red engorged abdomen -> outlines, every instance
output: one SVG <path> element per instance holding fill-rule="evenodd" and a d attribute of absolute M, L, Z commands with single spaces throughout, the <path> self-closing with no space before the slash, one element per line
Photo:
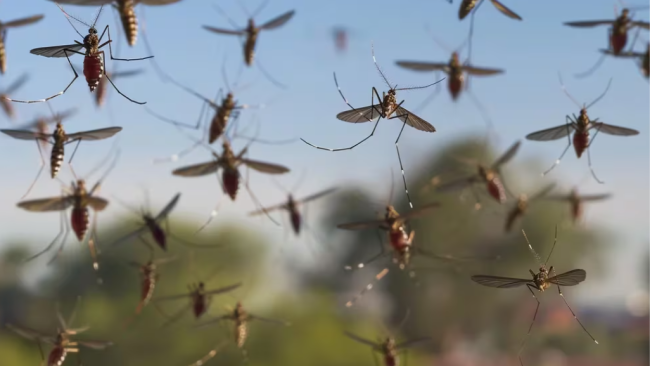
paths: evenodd
<path fill-rule="evenodd" d="M 573 143 L 576 154 L 579 159 L 587 147 L 589 142 L 589 133 L 587 132 L 582 133 L 576 132 L 574 135 L 573 139 Z"/>
<path fill-rule="evenodd" d="M 455 100 L 457 99 L 460 93 L 462 86 L 463 82 L 461 78 L 457 77 L 451 77 L 450 75 L 448 83 L 448 88 L 450 92 L 452 99 Z"/>
<path fill-rule="evenodd" d="M 152 236 L 157 244 L 158 244 L 160 248 L 166 251 L 166 237 L 165 233 L 160 226 L 156 224 L 151 224 L 150 229 Z"/>
<path fill-rule="evenodd" d="M 574 222 L 578 220 L 579 220 L 582 215 L 583 208 L 581 202 L 574 202 L 576 203 L 572 203 L 571 208 L 573 220 Z"/>
<path fill-rule="evenodd" d="M 196 318 L 199 318 L 206 310 L 205 298 L 203 296 L 196 298 L 193 305 L 193 311 Z"/>
<path fill-rule="evenodd" d="M 235 168 L 234 170 L 228 169 L 224 169 L 222 176 L 222 180 L 225 192 L 230 196 L 231 200 L 235 201 L 239 186 L 239 173 Z"/>
<path fill-rule="evenodd" d="M 87 208 L 73 208 L 71 215 L 71 225 L 79 241 L 82 241 L 88 228 L 89 218 L 89 213 Z"/>
<path fill-rule="evenodd" d="M 63 347 L 57 347 L 53 348 L 48 357 L 48 361 L 47 365 L 50 366 L 58 366 L 62 365 L 65 360 L 66 354 L 67 353 Z"/>
<path fill-rule="evenodd" d="M 300 231 L 301 223 L 301 217 L 299 213 L 297 212 L 291 212 L 290 217 L 292 226 L 294 231 L 296 235 L 299 235 Z"/>
<path fill-rule="evenodd" d="M 100 55 L 94 55 L 92 56 L 85 56 L 84 61 L 83 73 L 86 79 L 91 92 L 95 90 L 99 84 L 100 79 L 102 78 L 103 72 L 103 64 Z"/>
<path fill-rule="evenodd" d="M 391 355 L 387 355 L 384 357 L 385 365 L 388 366 L 397 366 L 398 362 L 396 357 Z"/>
<path fill-rule="evenodd" d="M 496 200 L 500 203 L 502 203 L 507 200 L 506 199 L 505 191 L 503 186 L 499 179 L 500 178 L 494 177 L 492 180 L 487 182 L 487 188 L 490 195 Z"/>
<path fill-rule="evenodd" d="M 401 252 L 403 248 L 409 245 L 407 242 L 408 240 L 408 236 L 404 230 L 391 230 L 389 233 L 390 243 L 391 245 L 396 251 Z"/>
<path fill-rule="evenodd" d="M 627 41 L 627 33 L 624 33 L 619 35 L 613 34 L 610 37 L 610 45 L 612 49 L 613 53 L 617 55 L 621 53 L 625 46 Z"/>

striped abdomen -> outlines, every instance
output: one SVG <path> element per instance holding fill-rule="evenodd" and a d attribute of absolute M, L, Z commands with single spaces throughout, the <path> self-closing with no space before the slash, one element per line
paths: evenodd
<path fill-rule="evenodd" d="M 589 143 L 589 133 L 587 132 L 575 132 L 575 133 L 573 137 L 573 143 L 576 154 L 579 159 L 586 149 Z"/>
<path fill-rule="evenodd" d="M 409 237 L 403 227 L 398 228 L 400 229 L 394 230 L 390 230 L 389 234 L 390 242 L 391 246 L 393 247 L 395 251 L 400 252 L 406 247 L 410 245 L 408 242 Z"/>
<path fill-rule="evenodd" d="M 506 197 L 505 190 L 502 183 L 498 177 L 494 175 L 493 179 L 487 182 L 487 188 L 490 195 L 496 200 L 500 203 L 506 202 Z"/>
<path fill-rule="evenodd" d="M 87 207 L 74 207 L 72 211 L 71 218 L 71 225 L 79 241 L 82 241 L 88 229 L 89 221 L 89 211 Z"/>
<path fill-rule="evenodd" d="M 254 54 L 257 37 L 257 34 L 251 34 L 247 39 L 244 46 L 244 57 L 245 63 L 249 66 L 251 66 L 254 60 Z"/>
<path fill-rule="evenodd" d="M 243 347 L 247 337 L 247 327 L 245 322 L 240 323 L 236 324 L 235 329 L 235 340 L 238 347 L 241 348 Z"/>
<path fill-rule="evenodd" d="M 156 283 L 156 274 L 152 271 L 147 271 L 144 279 L 142 283 L 141 292 L 141 300 L 135 312 L 139 314 L 143 307 L 147 305 L 153 294 Z"/>
<path fill-rule="evenodd" d="M 138 27 L 137 20 L 135 14 L 134 8 L 134 4 L 133 0 L 122 0 L 118 2 L 118 9 L 127 41 L 130 46 L 134 46 L 137 40 Z"/>
<path fill-rule="evenodd" d="M 92 55 L 86 56 L 85 55 L 84 62 L 83 72 L 91 92 L 95 90 L 98 86 L 101 78 L 102 78 L 104 69 L 102 60 L 99 54 Z"/>
<path fill-rule="evenodd" d="M 223 108 L 219 108 L 211 123 L 209 134 L 209 143 L 211 144 L 215 141 L 222 135 L 224 131 L 231 114 L 232 109 L 221 107 Z"/>
<path fill-rule="evenodd" d="M 461 20 L 465 18 L 475 7 L 477 2 L 477 0 L 463 0 L 463 1 L 460 6 L 458 15 Z"/>
<path fill-rule="evenodd" d="M 67 352 L 64 347 L 59 346 L 55 346 L 51 351 L 49 354 L 47 366 L 60 366 L 64 363 L 66 356 Z"/>
<path fill-rule="evenodd" d="M 0 73 L 4 74 L 6 70 L 6 53 L 4 41 L 4 37 L 0 36 Z"/>
<path fill-rule="evenodd" d="M 239 181 L 240 177 L 239 173 L 237 169 L 233 169 L 225 168 L 223 171 L 222 177 L 223 187 L 225 191 L 230 197 L 233 202 L 236 198 L 239 186 Z"/>
<path fill-rule="evenodd" d="M 53 145 L 51 153 L 51 177 L 54 178 L 56 177 L 60 170 L 63 162 L 64 156 L 64 147 L 63 143 L 58 142 Z"/>
<path fill-rule="evenodd" d="M 10 102 L 6 99 L 4 99 L 8 97 L 6 94 L 1 94 L 0 97 L 0 106 L 9 118 L 13 118 L 15 114 L 14 109 L 11 102 Z"/>

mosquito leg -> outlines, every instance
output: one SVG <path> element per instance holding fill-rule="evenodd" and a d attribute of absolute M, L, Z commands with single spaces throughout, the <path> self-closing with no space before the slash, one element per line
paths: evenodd
<path fill-rule="evenodd" d="M 64 222 L 65 218 L 62 213 L 60 224 L 60 228 L 59 232 L 52 241 L 48 244 L 46 248 L 34 255 L 24 260 L 24 262 L 28 262 L 35 259 L 41 255 L 47 252 L 56 244 L 63 233 L 64 231 Z"/>
<path fill-rule="evenodd" d="M 536 309 L 531 323 L 529 327 L 528 331 L 521 343 L 518 351 L 517 354 L 521 364 L 523 366 L 523 362 L 521 358 L 521 353 L 526 342 L 529 336 L 530 335 L 537 316 L 540 305 L 539 301 L 535 295 L 533 289 L 535 289 L 534 285 L 528 284 L 527 283 L 527 287 L 535 299 L 537 303 Z"/>
<path fill-rule="evenodd" d="M 570 129 L 572 122 L 571 118 L 567 115 L 566 118 L 566 127 L 568 132 L 567 134 L 568 144 L 561 155 L 560 156 L 549 169 L 542 173 L 542 176 L 545 176 L 547 174 L 557 166 L 572 144 L 571 142 L 571 138 Z"/>
<path fill-rule="evenodd" d="M 77 143 L 75 146 L 75 148 L 72 153 L 70 159 L 68 160 L 68 164 L 71 164 L 73 157 L 74 157 L 79 146 L 81 141 L 83 140 L 79 139 L 76 139 L 78 140 L 73 140 L 65 143 L 67 144 L 72 143 L 76 141 Z"/>
<path fill-rule="evenodd" d="M 111 48 L 112 38 L 111 40 L 109 25 L 107 25 L 104 30 L 99 40 L 101 43 L 101 40 L 106 32 L 108 36 L 109 40 L 105 42 L 98 47 L 98 49 L 100 49 L 106 45 L 107 45 L 108 43 L 110 56 L 112 60 L 127 61 L 133 61 L 149 59 L 155 57 L 153 56 L 154 55 L 141 58 L 130 59 L 114 58 L 112 54 L 112 46 Z M 102 52 L 104 51 L 99 51 Z"/>
<path fill-rule="evenodd" d="M 118 93 L 128 100 L 136 104 L 143 105 L 147 103 L 145 102 L 139 102 L 132 99 L 127 96 L 120 91 L 115 85 L 106 72 L 105 67 L 104 69 L 104 76 L 111 84 Z M 103 60 L 105 66 L 105 55 L 104 51 L 99 51 Z"/>
<path fill-rule="evenodd" d="M 600 184 L 604 184 L 604 182 L 599 179 L 596 175 L 594 170 L 592 166 L 592 164 L 590 152 L 590 147 L 593 142 L 601 129 L 597 128 L 595 133 L 588 146 L 587 147 L 588 165 L 591 173 L 595 180 Z"/>
<path fill-rule="evenodd" d="M 276 86 L 281 89 L 289 89 L 286 85 L 281 83 L 272 77 L 265 69 L 259 60 L 259 58 L 256 58 L 255 61 L 258 67 L 262 73 L 270 82 Z"/>
<path fill-rule="evenodd" d="M 221 348 L 223 348 L 225 344 L 225 342 L 220 343 L 222 344 L 217 345 L 214 349 L 210 350 L 207 354 L 200 359 L 189 365 L 187 366 L 201 366 L 205 365 L 206 362 L 212 358 L 219 352 Z"/>
<path fill-rule="evenodd" d="M 376 232 L 378 236 L 378 243 L 380 251 L 378 254 L 367 260 L 358 264 L 356 267 L 349 266 L 345 266 L 344 269 L 349 271 L 357 269 L 361 269 L 365 267 L 366 265 L 371 263 L 380 258 L 388 254 L 385 250 L 384 246 L 383 245 L 379 231 L 376 231 Z"/>
<path fill-rule="evenodd" d="M 405 117 L 404 123 L 396 140 L 395 145 L 398 157 L 401 172 L 403 180 L 404 187 L 409 203 L 411 209 L 413 206 L 408 189 L 406 181 L 405 174 L 399 150 L 398 143 L 405 126 L 407 124 L 409 115 L 407 114 L 403 115 L 395 116 L 388 118 L 391 119 Z M 404 101 L 403 101 L 395 108 L 397 109 L 401 106 Z"/>
<path fill-rule="evenodd" d="M 146 49 L 148 53 L 153 54 L 152 49 L 148 41 L 147 33 L 146 28 L 146 22 L 144 18 L 144 10 L 141 14 L 142 28 L 142 36 L 144 43 Z M 159 77 L 165 83 L 169 81 L 169 76 L 162 69 L 153 58 L 150 61 Z M 146 7 L 142 7 L 141 10 L 142 10 Z"/>
<path fill-rule="evenodd" d="M 419 113 L 420 112 L 438 95 L 442 89 L 440 85 L 438 83 L 435 87 L 433 92 L 427 97 L 414 109 L 415 113 Z M 438 72 L 435 73 L 436 77 L 437 79 L 438 77 Z"/>
<path fill-rule="evenodd" d="M 582 323 L 577 317 L 575 313 L 571 308 L 565 298 L 561 290 L 560 286 L 557 286 L 559 295 L 561 296 L 564 302 L 569 309 L 573 316 L 582 328 L 588 335 L 596 344 L 599 344 L 597 340 L 590 334 Z"/>
<path fill-rule="evenodd" d="M 53 245 L 56 241 L 56 240 L 63 232 L 63 238 L 61 239 L 61 243 L 55 255 L 48 261 L 47 265 L 49 265 L 55 261 L 59 256 L 62 252 L 68 236 L 70 229 L 68 225 L 68 222 L 65 217 L 65 211 L 61 211 L 61 221 L 63 225 L 59 233 L 55 239 L 50 245 Z"/>
<path fill-rule="evenodd" d="M 40 144 L 40 141 L 44 141 L 42 140 L 36 139 L 36 141 L 39 153 L 40 160 L 41 160 L 39 169 L 36 176 L 26 192 L 20 199 L 22 200 L 23 199 L 30 193 L 37 181 L 45 167 L 46 163 L 44 158 Z"/>
<path fill-rule="evenodd" d="M 276 220 L 272 218 L 268 212 L 264 207 L 256 196 L 252 191 L 249 186 L 248 179 L 246 179 L 244 183 L 244 186 L 255 203 L 266 215 L 268 218 L 278 226 L 282 226 Z"/>
<path fill-rule="evenodd" d="M 582 79 L 591 75 L 592 74 L 601 66 L 605 59 L 607 55 L 603 54 L 591 68 L 584 72 L 575 74 L 573 75 L 578 79 Z"/>
<path fill-rule="evenodd" d="M 376 275 L 375 276 L 373 282 L 372 282 L 365 286 L 363 290 L 356 296 L 345 304 L 348 308 L 353 306 L 366 292 L 371 290 L 374 286 L 374 282 L 375 283 L 379 281 L 388 274 L 389 270 L 388 268 L 384 268 L 383 270 Z"/>

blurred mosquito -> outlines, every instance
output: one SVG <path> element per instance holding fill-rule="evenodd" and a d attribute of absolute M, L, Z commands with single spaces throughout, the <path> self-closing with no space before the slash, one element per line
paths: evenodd
<path fill-rule="evenodd" d="M 23 26 L 35 23 L 41 20 L 45 15 L 36 15 L 34 16 L 28 17 L 14 20 L 6 22 L 0 22 L 0 74 L 5 74 L 7 67 L 6 44 L 7 36 L 7 29 L 12 28 Z"/>
<path fill-rule="evenodd" d="M 646 78 L 650 78 L 650 43 L 649 43 L 645 53 L 632 51 L 621 53 L 615 56 L 623 58 L 631 58 L 636 59 L 639 67 L 643 73 Z M 601 49 L 600 51 L 604 54 L 609 55 L 615 55 L 611 50 L 605 50 Z"/>
<path fill-rule="evenodd" d="M 568 202 L 570 206 L 572 218 L 574 223 L 582 218 L 583 212 L 583 203 L 586 202 L 599 201 L 607 199 L 611 197 L 611 194 L 594 194 L 580 195 L 574 187 L 569 194 L 558 194 L 550 195 L 543 198 L 545 199 L 555 201 Z"/>
<path fill-rule="evenodd" d="M 335 45 L 336 50 L 340 53 L 347 51 L 349 35 L 348 37 L 348 29 L 344 27 L 335 27 L 331 29 L 332 35 L 334 39 Z"/>
<path fill-rule="evenodd" d="M 11 84 L 5 89 L 0 92 L 0 107 L 9 119 L 15 119 L 15 111 L 13 106 L 6 98 L 14 92 L 24 85 L 24 84 L 29 78 L 29 74 L 22 74 L 18 79 Z M 0 43 L 2 42 L 0 38 Z"/>
<path fill-rule="evenodd" d="M 177 193 L 157 215 L 153 216 L 150 212 L 143 209 L 139 211 L 133 208 L 129 207 L 126 203 L 118 201 L 132 212 L 142 217 L 143 222 L 141 227 L 117 240 L 111 244 L 112 248 L 131 241 L 137 237 L 147 246 L 152 254 L 154 249 L 148 242 L 144 240 L 143 235 L 149 232 L 157 245 L 166 252 L 167 250 L 167 240 L 168 236 L 185 245 L 192 247 L 197 247 L 214 248 L 221 247 L 221 245 L 199 245 L 190 243 L 171 233 L 169 226 L 168 216 L 178 203 L 181 193 Z M 163 220 L 166 224 L 166 232 L 160 225 Z"/>
<path fill-rule="evenodd" d="M 70 164 L 74 156 L 81 141 L 95 141 L 109 138 L 121 131 L 123 127 L 112 127 L 67 134 L 63 128 L 62 119 L 65 115 L 55 115 L 52 110 L 52 119 L 56 120 L 57 124 L 54 132 L 50 134 L 39 131 L 20 130 L 0 129 L 1 132 L 16 139 L 36 141 L 41 159 L 41 165 L 35 178 L 25 194 L 21 198 L 26 197 L 34 186 L 46 164 L 43 160 L 41 144 L 52 144 L 50 160 L 50 172 L 53 179 L 57 176 L 63 163 L 64 159 L 65 145 L 72 143 L 77 143 L 68 162 Z"/>
<path fill-rule="evenodd" d="M 549 169 L 542 173 L 543 177 L 557 166 L 571 145 L 571 133 L 574 132 L 573 139 L 573 144 L 577 157 L 580 158 L 584 151 L 587 150 L 589 168 L 594 179 L 599 183 L 604 183 L 596 176 L 592 166 L 590 154 L 590 147 L 600 131 L 607 134 L 621 136 L 628 136 L 640 134 L 637 130 L 607 124 L 602 122 L 598 122 L 598 119 L 591 120 L 587 114 L 587 110 L 601 99 L 607 92 L 611 84 L 611 78 L 605 91 L 591 103 L 589 105 L 583 104 L 578 117 L 573 113 L 573 119 L 568 115 L 566 115 L 566 124 L 531 133 L 526 136 L 527 140 L 540 141 L 548 141 L 560 139 L 566 136 L 568 140 L 568 144 L 561 155 Z M 567 96 L 580 108 L 580 104 L 568 92 L 565 87 L 560 76 L 560 82 L 562 89 Z M 596 132 L 590 141 L 589 130 L 596 129 Z"/>
<path fill-rule="evenodd" d="M 483 0 L 462 0 L 459 9 L 458 16 L 461 21 L 472 11 L 476 12 L 481 4 L 485 1 Z M 512 19 L 521 20 L 523 19 L 514 12 L 508 8 L 500 2 L 496 0 L 489 0 L 499 12 Z M 448 2 L 452 3 L 451 0 Z"/>
<path fill-rule="evenodd" d="M 216 347 L 211 350 L 204 356 L 200 359 L 189 365 L 190 366 L 201 366 L 205 365 L 205 363 L 216 355 L 227 343 L 226 341 L 221 341 Z"/>
<path fill-rule="evenodd" d="M 138 34 L 138 23 L 135 11 L 135 6 L 140 3 L 151 6 L 169 5 L 181 1 L 179 0 L 57 0 L 54 2 L 78 6 L 94 6 L 113 5 L 119 14 L 128 44 L 133 47 L 136 43 Z"/>
<path fill-rule="evenodd" d="M 91 92 L 95 91 L 99 84 L 102 77 L 105 76 L 118 93 L 130 101 L 137 104 L 146 104 L 146 102 L 138 102 L 128 97 L 119 90 L 107 74 L 104 67 L 105 61 L 105 53 L 101 48 L 108 44 L 109 48 L 109 52 L 112 60 L 125 61 L 131 61 L 142 60 L 154 57 L 155 56 L 148 56 L 143 58 L 129 59 L 114 58 L 112 54 L 110 32 L 108 24 L 98 39 L 97 35 L 97 31 L 95 27 L 104 5 L 99 10 L 97 16 L 91 25 L 71 16 L 57 3 L 56 3 L 70 24 L 83 39 L 83 43 L 78 41 L 74 44 L 31 49 L 30 53 L 47 57 L 66 57 L 75 76 L 63 91 L 46 98 L 37 100 L 22 100 L 12 99 L 5 97 L 5 99 L 15 102 L 24 103 L 33 103 L 44 102 L 61 95 L 65 93 L 78 77 L 78 75 L 69 58 L 70 55 L 79 54 L 84 56 L 84 62 L 83 73 Z M 74 26 L 71 19 L 89 27 L 88 35 L 84 37 Z M 102 38 L 107 31 L 108 33 L 108 41 L 101 43 Z M 78 52 L 84 47 L 85 52 Z"/>
<path fill-rule="evenodd" d="M 51 135 L 49 124 L 65 120 L 69 118 L 76 113 L 77 110 L 73 108 L 74 109 L 69 109 L 62 112 L 58 112 L 52 116 L 52 114 L 48 117 L 44 117 L 40 116 L 29 122 L 25 124 L 18 127 L 17 130 L 30 130 L 38 132 L 45 135 Z M 44 140 L 37 140 L 38 144 L 40 145 L 41 151 L 47 153 L 51 142 Z M 0 101 L 4 101 L 1 98 Z M 42 156 L 41 159 L 42 162 Z"/>
<path fill-rule="evenodd" d="M 41 346 L 41 342 L 54 346 L 48 355 L 46 366 L 59 366 L 63 364 L 68 353 L 79 353 L 81 346 L 97 350 L 102 350 L 112 345 L 111 341 L 71 341 L 70 336 L 76 335 L 89 329 L 88 326 L 77 328 L 68 328 L 75 319 L 77 305 L 66 322 L 60 312 L 57 309 L 57 317 L 59 324 L 56 335 L 50 335 L 28 328 L 7 323 L 6 327 L 21 336 L 30 340 L 37 341 L 42 358 L 45 359 Z"/>
<path fill-rule="evenodd" d="M 337 118 L 342 121 L 356 123 L 371 122 L 377 118 L 373 129 L 369 135 L 360 141 L 349 147 L 332 149 L 314 145 L 301 138 L 301 140 L 310 146 L 318 149 L 330 151 L 339 151 L 350 150 L 364 142 L 374 135 L 374 133 L 381 118 L 388 119 L 398 119 L 404 122 L 395 143 L 397 153 L 403 180 L 405 190 L 411 208 L 413 208 L 407 186 L 398 145 L 399 140 L 406 124 L 421 131 L 430 132 L 436 132 L 435 128 L 429 123 L 402 107 L 404 100 L 397 104 L 396 91 L 406 90 L 423 89 L 434 85 L 444 80 L 444 78 L 433 83 L 425 86 L 405 88 L 397 88 L 397 85 L 393 86 L 388 80 L 377 63 L 374 53 L 374 46 L 371 46 L 373 61 L 376 67 L 383 79 L 389 87 L 389 91 L 382 93 L 383 97 L 380 97 L 376 88 L 372 87 L 372 92 L 371 105 L 356 109 L 350 104 L 344 96 L 338 84 L 335 72 L 334 75 L 334 80 L 338 90 L 345 103 L 350 107 L 350 111 L 345 111 L 337 114 Z M 374 97 L 377 97 L 379 104 L 374 103 Z"/>
<path fill-rule="evenodd" d="M 518 356 L 522 366 L 521 352 L 532 330 L 539 309 L 540 303 L 533 290 L 543 292 L 554 284 L 558 287 L 558 292 L 576 320 L 593 341 L 598 345 L 598 341 L 592 336 L 578 319 L 576 315 L 567 302 L 561 290 L 560 286 L 575 286 L 582 282 L 586 279 L 586 271 L 580 269 L 576 269 L 556 275 L 553 266 L 547 267 L 547 263 L 550 258 L 557 241 L 557 226 L 555 232 L 555 239 L 549 255 L 544 263 L 541 262 L 541 257 L 537 254 L 528 240 L 524 230 L 522 232 L 530 249 L 540 266 L 538 274 L 529 269 L 532 279 L 524 279 L 503 277 L 486 275 L 476 275 L 471 277 L 472 281 L 484 286 L 496 288 L 511 288 L 523 286 L 525 285 L 537 302 L 537 306 L 531 323 L 527 333 L 522 342 L 518 351 Z"/>
<path fill-rule="evenodd" d="M 254 61 L 255 49 L 260 31 L 265 30 L 272 30 L 280 27 L 289 21 L 295 13 L 294 9 L 268 21 L 257 27 L 255 25 L 254 19 L 257 15 L 269 2 L 265 1 L 252 14 L 242 5 L 249 18 L 247 27 L 243 29 L 237 24 L 217 5 L 213 4 L 215 8 L 231 25 L 236 30 L 231 30 L 213 27 L 204 25 L 203 28 L 214 33 L 229 35 L 244 36 L 245 40 L 243 46 L 244 61 L 247 66 L 252 66 Z M 259 60 L 256 60 L 258 66 L 262 72 L 272 83 L 281 88 L 287 87 L 278 82 L 269 75 L 260 64 Z"/>
<path fill-rule="evenodd" d="M 531 203 L 545 197 L 550 191 L 552 191 L 556 184 L 552 183 L 547 185 L 537 193 L 529 198 L 526 194 L 520 194 L 517 198 L 516 204 L 511 208 L 506 217 L 505 228 L 505 232 L 510 232 L 515 222 L 526 214 L 529 206 Z"/>
<path fill-rule="evenodd" d="M 477 183 L 482 183 L 486 184 L 487 191 L 497 202 L 504 203 L 507 199 L 507 190 L 501 175 L 500 168 L 514 157 L 520 146 L 521 141 L 517 141 L 489 167 L 487 167 L 474 160 L 456 159 L 463 163 L 476 166 L 479 172 L 471 176 L 441 183 L 436 186 L 436 190 L 442 192 L 465 188 L 473 185 Z M 476 209 L 480 208 L 480 202 L 478 197 L 472 188 L 477 200 Z"/>
<path fill-rule="evenodd" d="M 19 202 L 17 206 L 28 211 L 37 212 L 42 212 L 61 211 L 61 220 L 60 230 L 56 237 L 45 249 L 29 258 L 25 261 L 30 261 L 49 251 L 59 240 L 63 234 L 63 236 L 59 247 L 56 254 L 48 263 L 49 264 L 59 257 L 62 251 L 69 233 L 69 228 L 64 217 L 65 211 L 72 206 L 70 224 L 78 240 L 82 243 L 89 227 L 89 207 L 95 211 L 91 231 L 88 240 L 88 244 L 93 262 L 93 268 L 98 272 L 99 266 L 97 259 L 96 236 L 96 231 L 97 213 L 104 210 L 108 206 L 109 202 L 103 198 L 95 196 L 102 182 L 113 169 L 119 156 L 119 150 L 114 160 L 105 173 L 90 190 L 87 191 L 86 180 L 75 178 L 78 181 L 72 183 L 71 187 L 59 197 L 54 197 L 24 201 Z M 103 163 L 97 168 L 101 168 L 105 163 Z M 87 178 L 95 172 L 92 171 Z"/>

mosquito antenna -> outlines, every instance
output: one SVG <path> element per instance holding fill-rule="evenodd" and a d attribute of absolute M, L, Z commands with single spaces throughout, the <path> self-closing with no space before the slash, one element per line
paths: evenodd
<path fill-rule="evenodd" d="M 93 27 L 92 26 L 67 13 L 60 4 L 59 4 L 55 2 L 56 6 L 62 11 L 69 23 L 80 37 L 84 37 L 76 28 L 72 22 L 71 19 L 73 19 L 80 23 L 85 25 L 89 27 Z"/>
<path fill-rule="evenodd" d="M 563 83 L 561 74 L 562 73 L 558 72 L 558 76 L 560 84 L 561 84 L 561 88 L 566 95 L 579 107 L 577 108 L 582 108 L 580 104 L 567 90 Z"/>
<path fill-rule="evenodd" d="M 120 154 L 119 148 L 115 154 L 115 157 L 111 163 L 111 164 L 107 170 L 97 182 L 93 187 L 90 192 L 90 194 L 94 193 L 96 189 L 98 189 L 103 181 L 110 173 L 114 168 L 115 167 Z M 91 173 L 94 173 L 98 169 L 94 169 L 96 170 Z"/>
<path fill-rule="evenodd" d="M 522 232 L 524 236 L 529 248 L 534 256 L 538 262 L 539 263 L 541 264 L 541 258 L 538 254 L 533 248 L 524 230 L 522 228 Z"/>
<path fill-rule="evenodd" d="M 275 177 L 276 176 L 271 176 L 271 179 L 275 186 L 281 190 L 287 195 L 291 194 L 290 193 L 285 187 L 281 185 Z"/>
<path fill-rule="evenodd" d="M 243 1 L 242 0 L 238 0 L 237 3 L 245 14 L 249 17 L 248 18 L 252 19 L 253 17 L 248 9 L 245 5 Z"/>
<path fill-rule="evenodd" d="M 99 18 L 102 12 L 104 4 L 102 4 L 99 9 L 96 17 L 93 23 L 92 28 L 95 28 L 95 24 L 96 25 Z"/>
<path fill-rule="evenodd" d="M 394 172 L 392 168 L 392 166 L 390 170 L 391 172 L 391 184 L 389 194 L 389 198 L 387 204 L 386 202 L 386 206 L 388 206 L 392 204 L 394 191 Z"/>
<path fill-rule="evenodd" d="M 262 10 L 268 5 L 269 1 L 270 0 L 266 0 L 252 13 L 251 18 L 255 18 L 261 11 Z"/>
<path fill-rule="evenodd" d="M 557 238 L 558 228 L 556 224 L 555 229 L 555 231 L 554 242 L 550 252 L 545 263 L 543 264 L 546 266 L 552 254 L 557 242 Z"/>
<path fill-rule="evenodd" d="M 303 182 L 305 177 L 306 177 L 306 169 L 303 169 L 301 173 L 299 178 L 294 185 L 291 190 L 291 192 L 296 192 L 297 190 Z"/>
<path fill-rule="evenodd" d="M 428 24 L 425 24 L 425 30 L 429 35 L 434 42 L 441 48 L 449 52 L 453 52 L 453 50 L 450 46 L 440 39 L 435 36 L 429 27 Z"/>
<path fill-rule="evenodd" d="M 224 10 L 215 3 L 212 4 L 212 5 L 231 25 L 232 26 L 237 29 L 238 28 L 240 28 L 227 14 Z"/>
<path fill-rule="evenodd" d="M 398 91 L 413 90 L 418 89 L 422 89 L 430 87 L 439 83 L 445 80 L 446 78 L 447 77 L 443 77 L 443 78 L 431 84 L 425 85 L 426 86 L 421 86 L 402 88 L 395 88 L 394 90 Z"/>
<path fill-rule="evenodd" d="M 578 79 L 582 79 L 587 77 L 594 73 L 602 64 L 606 58 L 607 54 L 603 54 L 592 67 L 587 70 L 587 71 L 573 75 Z"/>
<path fill-rule="evenodd" d="M 140 216 L 140 211 L 136 209 L 130 205 L 118 198 L 117 196 L 113 195 L 112 194 L 112 199 L 117 202 L 128 210 L 137 215 L 138 216 Z"/>
<path fill-rule="evenodd" d="M 391 90 L 393 88 L 391 84 L 388 80 L 385 75 L 382 71 L 379 65 L 377 64 L 376 59 L 374 52 L 374 43 L 371 42 L 371 49 L 373 61 L 376 67 L 376 68 L 385 82 Z"/>
<path fill-rule="evenodd" d="M 594 105 L 596 103 L 604 97 L 611 85 L 612 79 L 613 78 L 610 78 L 606 88 L 602 94 L 595 99 L 595 100 L 585 107 L 587 109 Z"/>

